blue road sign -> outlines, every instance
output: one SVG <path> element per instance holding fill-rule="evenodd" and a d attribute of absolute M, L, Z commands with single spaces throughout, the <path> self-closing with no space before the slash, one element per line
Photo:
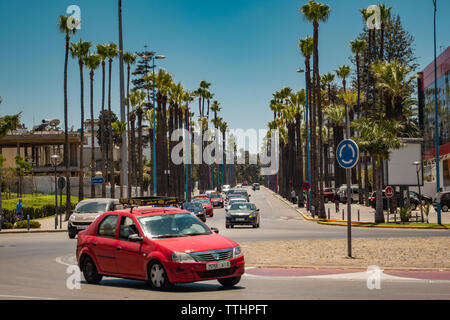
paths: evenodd
<path fill-rule="evenodd" d="M 91 183 L 94 185 L 103 185 L 105 183 L 105 179 L 102 177 L 96 177 L 91 179 Z"/>
<path fill-rule="evenodd" d="M 341 167 L 345 168 L 346 169 L 352 169 L 358 163 L 359 157 L 359 149 L 357 143 L 350 139 L 346 139 L 348 140 L 343 140 L 338 146 L 337 150 L 336 151 L 337 155 L 337 160 Z"/>

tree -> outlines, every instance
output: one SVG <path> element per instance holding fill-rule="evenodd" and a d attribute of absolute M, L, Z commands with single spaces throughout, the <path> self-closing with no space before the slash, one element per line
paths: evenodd
<path fill-rule="evenodd" d="M 108 44 L 98 44 L 97 47 L 97 53 L 101 60 L 102 70 L 102 102 L 101 113 L 103 114 L 105 110 L 105 82 L 106 84 L 105 78 L 106 74 L 105 67 L 105 61 L 108 57 Z M 107 154 L 107 150 L 105 145 L 100 145 L 102 152 L 101 162 L 102 172 L 103 177 L 107 180 L 108 173 L 106 165 Z M 105 123 L 102 121 L 100 121 L 100 136 L 99 140 L 105 143 L 104 134 L 104 127 Z M 102 197 L 106 199 L 106 184 L 102 184 Z"/>
<path fill-rule="evenodd" d="M 110 172 L 111 198 L 115 198 L 115 175 L 114 152 L 114 145 L 113 141 L 112 130 L 109 130 L 109 156 L 107 160 L 108 166 Z M 118 53 L 117 44 L 113 43 L 110 43 L 107 48 L 107 55 L 109 62 L 109 75 L 108 98 L 108 106 L 109 116 L 112 112 L 111 107 L 111 101 L 112 67 L 113 60 L 117 57 Z M 112 119 L 108 119 L 108 126 L 111 127 L 112 123 Z"/>
<path fill-rule="evenodd" d="M 94 124 L 94 87 L 93 89 L 94 81 L 94 75 L 95 71 L 100 65 L 101 61 L 101 57 L 96 54 L 91 54 L 85 58 L 85 62 L 86 66 L 90 71 L 90 106 L 91 128 L 91 176 L 94 177 L 96 173 L 95 152 L 95 147 Z M 91 198 L 95 198 L 95 187 L 92 183 L 91 188 Z"/>
<path fill-rule="evenodd" d="M 80 91 L 81 113 L 81 125 L 80 138 L 81 142 L 80 146 L 79 171 L 79 200 L 82 201 L 84 197 L 84 184 L 83 180 L 84 176 L 84 160 L 83 156 L 84 152 L 84 105 L 84 83 L 83 72 L 84 62 L 89 53 L 89 50 L 91 46 L 91 42 L 84 42 L 80 39 L 79 43 L 71 43 L 71 49 L 70 47 L 71 54 L 73 59 L 78 59 L 78 61 L 80 72 Z"/>
<path fill-rule="evenodd" d="M 76 33 L 76 29 L 73 25 L 69 24 L 69 17 L 63 15 L 59 17 L 58 25 L 59 31 L 65 35 L 65 51 L 64 74 L 64 110 L 65 132 L 65 142 L 64 159 L 66 166 L 66 213 L 65 220 L 67 221 L 71 215 L 70 184 L 70 150 L 68 130 L 68 104 L 67 81 L 68 58 L 69 52 L 70 40 L 70 36 Z"/>
<path fill-rule="evenodd" d="M 211 111 L 213 111 L 214 115 L 213 123 L 216 131 L 217 133 L 219 130 L 219 128 L 221 124 L 221 120 L 220 122 L 218 119 L 222 120 L 216 115 L 221 111 L 221 106 L 219 102 L 216 100 L 212 103 L 211 107 Z M 220 192 L 221 192 L 221 186 L 219 174 L 219 168 L 217 165 L 217 191 Z M 214 136 L 217 138 L 218 138 L 216 135 Z"/>

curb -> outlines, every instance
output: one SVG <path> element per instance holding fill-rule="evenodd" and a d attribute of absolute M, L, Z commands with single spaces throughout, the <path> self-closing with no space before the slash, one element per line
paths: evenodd
<path fill-rule="evenodd" d="M 285 199 L 271 190 L 263 186 L 269 192 L 302 215 L 303 218 L 308 221 L 312 221 L 322 225 L 339 226 L 347 226 L 347 220 L 332 220 L 313 218 L 309 217 L 297 208 L 293 206 Z M 450 229 L 450 228 L 444 226 L 440 227 L 414 226 L 385 226 L 369 225 L 373 222 L 357 221 L 352 221 L 351 224 L 352 227 L 376 228 L 405 229 L 419 229 L 423 230 L 427 229 L 446 230 Z"/>
<path fill-rule="evenodd" d="M 357 266 L 314 266 L 292 265 L 288 266 L 284 265 L 264 265 L 255 264 L 246 266 L 246 268 L 270 269 L 314 269 L 318 270 L 325 269 L 340 269 L 344 270 L 349 269 L 360 269 L 363 271 L 367 271 L 367 267 Z M 388 267 L 384 268 L 380 267 L 385 271 L 405 271 L 418 272 L 422 271 L 426 272 L 429 271 L 450 272 L 450 268 L 428 268 L 406 267 Z"/>
<path fill-rule="evenodd" d="M 0 230 L 0 235 L 3 234 L 15 234 L 34 233 L 58 233 L 67 232 L 67 230 L 44 230 L 39 229 L 35 230 L 30 230 L 10 231 L 3 231 L 4 229 L 1 232 Z"/>

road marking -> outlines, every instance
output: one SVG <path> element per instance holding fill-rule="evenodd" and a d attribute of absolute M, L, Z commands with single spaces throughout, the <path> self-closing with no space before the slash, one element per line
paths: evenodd
<path fill-rule="evenodd" d="M 58 300 L 55 298 L 37 297 L 26 296 L 22 296 L 6 295 L 5 295 L 0 295 L 0 298 L 5 298 L 22 299 L 40 300 Z"/>
<path fill-rule="evenodd" d="M 77 263 L 76 258 L 74 254 L 69 254 L 67 255 L 58 257 L 54 260 L 58 263 L 67 266 L 77 265 Z"/>

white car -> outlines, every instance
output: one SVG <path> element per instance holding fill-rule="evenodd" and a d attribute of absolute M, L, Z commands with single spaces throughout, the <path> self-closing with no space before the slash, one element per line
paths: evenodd
<path fill-rule="evenodd" d="M 248 202 L 247 199 L 243 198 L 239 198 L 235 197 L 237 198 L 231 198 L 228 202 L 226 208 L 229 210 L 232 204 L 235 203 L 239 203 L 246 202 L 244 203 Z"/>
<path fill-rule="evenodd" d="M 230 185 L 223 185 L 222 187 L 222 191 L 225 192 L 229 191 L 231 189 Z"/>

